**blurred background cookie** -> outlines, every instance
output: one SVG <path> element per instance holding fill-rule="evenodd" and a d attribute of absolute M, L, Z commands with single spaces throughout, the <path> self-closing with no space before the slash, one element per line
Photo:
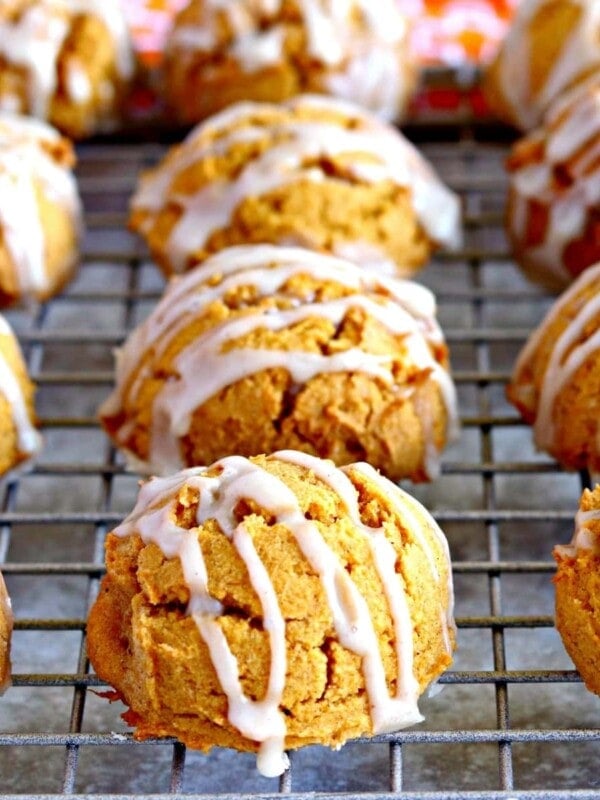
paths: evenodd
<path fill-rule="evenodd" d="M 397 0 L 400 9 L 410 21 L 409 46 L 418 65 L 445 65 L 459 68 L 471 64 L 487 63 L 494 56 L 508 29 L 518 0 Z"/>
<path fill-rule="evenodd" d="M 600 5 L 597 0 L 521 0 L 511 26 L 494 60 L 486 72 L 484 86 L 486 97 L 492 111 L 502 120 L 522 130 L 529 130 L 538 125 L 551 102 L 564 90 L 600 67 L 600 48 L 598 44 L 600 33 Z"/>
<path fill-rule="evenodd" d="M 325 0 L 231 0 L 227 4 L 216 0 L 192 0 L 177 16 L 165 48 L 165 100 L 181 123 L 192 124 L 234 103 L 244 100 L 280 102 L 300 93 L 325 93 L 355 102 L 388 119 L 396 119 L 402 114 L 415 84 L 415 68 L 408 55 L 406 22 L 394 0 L 345 0 L 333 3 Z"/>
<path fill-rule="evenodd" d="M 100 410 L 102 422 L 116 444 L 133 457 L 132 466 L 146 472 L 166 474 L 187 465 L 204 464 L 228 454 L 253 455 L 283 448 L 294 448 L 333 459 L 338 465 L 364 458 L 392 478 L 430 479 L 439 473 L 439 453 L 456 431 L 455 389 L 448 371 L 447 349 L 435 318 L 435 301 L 429 290 L 410 282 L 379 277 L 348 262 L 300 249 L 249 245 L 222 251 L 198 269 L 171 283 L 151 317 L 132 333 L 117 356 L 116 389 Z"/>
<path fill-rule="evenodd" d="M 35 388 L 28 376 L 18 343 L 10 327 L 4 318 L 0 316 L 0 475 L 6 472 L 37 453 L 41 446 L 41 439 L 35 427 L 34 394 Z"/>
<path fill-rule="evenodd" d="M 198 126 L 181 145 L 174 147 L 157 167 L 144 173 L 131 203 L 130 226 L 145 237 L 153 255 L 166 274 L 183 271 L 217 250 L 234 244 L 259 243 L 293 244 L 339 255 L 375 269 L 409 276 L 425 263 L 437 246 L 456 247 L 461 241 L 461 212 L 458 197 L 445 187 L 428 163 L 398 131 L 355 106 L 331 98 L 303 96 L 281 105 L 239 103 Z"/>
<path fill-rule="evenodd" d="M 0 304 L 5 306 L 19 301 L 45 300 L 58 292 L 72 276 L 79 259 L 79 242 L 82 230 L 82 210 L 76 183 L 71 170 L 75 160 L 73 149 L 69 141 L 63 138 L 50 126 L 33 119 L 0 112 Z"/>
<path fill-rule="evenodd" d="M 445 537 L 424 507 L 364 463 L 336 469 L 332 463 L 296 452 L 288 451 L 249 460 L 236 456 L 144 484 L 133 512 L 107 537 L 107 572 L 88 620 L 88 649 L 95 671 L 114 688 L 130 708 L 124 716 L 140 739 L 171 734 L 191 747 L 207 750 L 216 745 L 258 752 L 258 769 L 265 775 L 276 776 L 286 769 L 284 749 L 317 743 L 337 748 L 351 737 L 395 731 L 422 720 L 417 704 L 419 695 L 450 663 L 454 644 L 453 605 L 450 561 Z"/>
<path fill-rule="evenodd" d="M 600 259 L 600 72 L 557 98 L 545 115 L 543 125 L 516 143 L 507 161 L 509 173 L 509 188 L 507 212 L 507 232 L 517 261 L 529 277 L 555 291 L 563 289 L 584 269 Z"/>
<path fill-rule="evenodd" d="M 533 426 L 535 443 L 538 449 L 547 451 L 568 469 L 600 471 L 600 417 L 598 413 L 598 399 L 600 395 L 600 263 L 584 271 L 574 283 L 557 299 L 544 319 L 530 337 L 519 357 L 507 389 L 508 397 L 521 413 L 525 421 Z"/>
<path fill-rule="evenodd" d="M 73 138 L 81 138 L 112 127 L 121 118 L 134 70 L 134 61 L 129 32 L 119 0 L 6 0 L 0 4 L 0 109 L 29 115 L 48 121 Z"/>

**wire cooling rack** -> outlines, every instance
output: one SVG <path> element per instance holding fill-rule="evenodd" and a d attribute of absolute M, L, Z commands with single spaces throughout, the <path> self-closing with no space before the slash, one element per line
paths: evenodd
<path fill-rule="evenodd" d="M 427 720 L 413 729 L 348 744 L 339 753 L 312 746 L 293 754 L 290 770 L 278 781 L 257 776 L 252 756 L 219 749 L 205 756 L 166 739 L 137 744 L 120 718 L 121 707 L 97 696 L 104 688 L 90 670 L 86 655 L 85 620 L 102 575 L 104 534 L 132 507 L 138 486 L 100 430 L 95 409 L 109 391 L 112 378 L 112 350 L 155 303 L 164 284 L 141 244 L 125 230 L 127 201 L 140 168 L 156 161 L 165 148 L 156 144 L 101 143 L 81 146 L 78 172 L 87 213 L 88 231 L 81 274 L 65 293 L 34 312 L 14 311 L 8 315 L 19 335 L 38 389 L 38 405 L 46 446 L 35 468 L 0 485 L 0 564 L 12 594 L 17 624 L 13 641 L 14 686 L 0 700 L 0 796 L 171 797 L 182 793 L 239 800 L 285 794 L 292 800 L 309 797 L 436 799 L 475 798 L 600 798 L 600 700 L 585 691 L 553 628 L 552 545 L 570 540 L 577 500 L 587 477 L 562 472 L 553 461 L 533 450 L 530 433 L 504 399 L 504 386 L 519 348 L 551 303 L 551 298 L 525 281 L 511 261 L 501 227 L 505 180 L 502 164 L 506 149 L 497 130 L 483 126 L 455 125 L 409 131 L 464 202 L 466 243 L 462 252 L 437 257 L 419 276 L 438 296 L 440 318 L 450 345 L 463 425 L 461 437 L 444 455 L 442 476 L 433 484 L 408 488 L 430 508 L 448 535 L 454 561 L 459 645 L 454 665 L 420 706 Z"/>

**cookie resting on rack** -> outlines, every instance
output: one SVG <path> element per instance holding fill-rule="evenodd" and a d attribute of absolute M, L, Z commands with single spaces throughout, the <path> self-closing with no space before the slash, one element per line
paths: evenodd
<path fill-rule="evenodd" d="M 34 396 L 34 386 L 28 376 L 18 343 L 10 327 L 4 318 L 0 316 L 0 475 L 37 454 L 41 446 L 41 438 L 35 427 Z"/>
<path fill-rule="evenodd" d="M 0 109 L 29 115 L 48 121 L 72 138 L 81 138 L 114 127 L 122 115 L 129 85 L 134 73 L 134 59 L 125 18 L 119 0 L 11 0 L 0 4 Z"/>
<path fill-rule="evenodd" d="M 282 105 L 242 103 L 232 107 L 195 128 L 181 145 L 172 148 L 157 166 L 143 174 L 131 204 L 130 227 L 144 236 L 155 259 L 167 275 L 191 268 L 208 255 L 230 245 L 253 243 L 293 244 L 339 255 L 377 270 L 409 276 L 422 266 L 438 246 L 457 247 L 461 240 L 460 200 L 442 184 L 430 165 L 399 131 L 352 105 L 328 98 L 305 95 Z"/>
<path fill-rule="evenodd" d="M 523 0 L 518 5 L 514 19 L 496 57 L 485 74 L 483 84 L 484 92 L 491 109 L 501 120 L 526 131 L 539 125 L 547 108 L 563 91 L 600 68 L 600 50 L 598 43 L 600 32 L 600 0 Z"/>
<path fill-rule="evenodd" d="M 191 747 L 207 750 L 216 745 L 258 752 L 258 769 L 267 776 L 279 775 L 287 765 L 283 749 L 318 743 L 336 748 L 352 737 L 393 731 L 421 721 L 417 698 L 450 665 L 455 639 L 451 569 L 446 538 L 427 511 L 418 502 L 363 462 L 338 469 L 331 463 L 293 450 L 249 459 L 235 456 L 143 484 L 134 511 L 108 537 L 106 547 L 107 572 L 88 620 L 88 652 L 97 674 L 113 686 L 129 708 L 124 719 L 136 727 L 135 738 L 172 735 Z"/>
<path fill-rule="evenodd" d="M 71 171 L 74 161 L 74 154 L 70 142 L 60 136 L 56 130 L 44 123 L 26 117 L 0 112 L 0 307 L 23 301 L 43 301 L 60 291 L 74 273 L 79 259 L 79 243 L 82 227 L 82 211 L 75 179 Z"/>
<path fill-rule="evenodd" d="M 227 249 L 206 261 L 203 267 L 173 281 L 148 319 L 133 332 L 117 355 L 116 388 L 100 409 L 102 424 L 136 469 L 152 474 L 163 474 L 233 454 L 249 456 L 284 448 L 303 450 L 342 464 L 363 458 L 394 479 L 426 480 L 438 475 L 440 451 L 457 429 L 455 389 L 448 369 L 447 347 L 435 317 L 435 300 L 430 291 L 414 283 L 380 276 L 346 261 L 301 249 L 260 245 Z"/>
<path fill-rule="evenodd" d="M 598 399 L 600 395 L 600 263 L 586 269 L 571 286 L 556 300 L 543 320 L 530 337 L 520 354 L 507 389 L 508 398 L 520 411 L 525 421 L 533 426 L 535 443 L 538 449 L 547 451 L 567 469 L 600 471 L 600 416 L 598 412 Z"/>
<path fill-rule="evenodd" d="M 516 143 L 507 162 L 509 173 L 509 188 L 507 212 L 507 232 L 517 261 L 529 277 L 555 291 L 563 289 L 584 269 L 600 260 L 600 160 L 598 156 L 600 144 L 600 71 L 558 98 L 545 115 L 543 125 Z"/>
<path fill-rule="evenodd" d="M 13 624 L 13 617 L 10 599 L 1 572 L 0 575 L 0 694 L 9 686 L 11 677 L 10 647 Z"/>
<path fill-rule="evenodd" d="M 576 516 L 574 537 L 571 544 L 556 546 L 553 553 L 558 567 L 555 578 L 556 602 L 556 625 L 566 649 L 578 670 L 587 688 L 596 694 L 600 693 L 600 486 L 596 486 L 593 491 L 585 490 L 581 498 L 579 511 Z"/>
<path fill-rule="evenodd" d="M 321 93 L 353 101 L 387 119 L 398 119 L 402 114 L 416 84 L 416 69 L 408 48 L 406 20 L 394 0 L 266 0 L 234 0 L 226 4 L 219 0 L 193 0 L 177 16 L 165 47 L 165 102 L 182 123 L 193 124 L 234 103 L 244 100 L 280 102 L 304 92 Z"/>

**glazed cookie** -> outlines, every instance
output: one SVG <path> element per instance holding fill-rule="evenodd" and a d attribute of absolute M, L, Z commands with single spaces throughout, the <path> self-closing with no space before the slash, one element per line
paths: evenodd
<path fill-rule="evenodd" d="M 16 339 L 10 327 L 4 318 L 0 316 L 0 475 L 38 452 L 41 444 L 40 436 L 34 426 L 35 415 L 34 410 L 34 387 L 30 380 Z"/>
<path fill-rule="evenodd" d="M 447 349 L 435 318 L 435 301 L 429 290 L 410 282 L 380 277 L 347 262 L 300 249 L 263 245 L 228 249 L 207 261 L 203 267 L 172 283 L 147 321 L 132 333 L 117 357 L 116 389 L 99 410 L 104 427 L 134 466 L 144 472 L 167 474 L 187 465 L 206 464 L 228 454 L 254 455 L 285 447 L 302 450 L 345 464 L 358 458 L 367 460 L 392 478 L 429 479 L 439 472 L 439 453 L 456 428 L 455 390 L 448 369 Z"/>
<path fill-rule="evenodd" d="M 493 112 L 501 119 L 523 130 L 530 130 L 539 124 L 546 109 L 563 90 L 600 67 L 600 49 L 597 44 L 600 33 L 600 3 L 596 0 L 523 0 L 518 6 L 512 25 L 485 77 L 483 86 L 486 97 Z"/>
<path fill-rule="evenodd" d="M 600 144 L 600 72 L 560 96 L 546 113 L 543 125 L 515 144 L 507 163 L 510 175 L 507 215 L 507 231 L 516 259 L 529 277 L 555 291 L 563 289 L 584 269 L 600 259 L 600 160 L 597 155 Z"/>
<path fill-rule="evenodd" d="M 0 4 L 0 109 L 29 115 L 48 121 L 73 138 L 80 138 L 114 126 L 121 114 L 130 81 L 134 71 L 134 62 L 127 27 L 119 0 L 11 0 Z"/>
<path fill-rule="evenodd" d="M 74 155 L 70 143 L 49 126 L 36 120 L 0 112 L 0 305 L 6 306 L 21 300 L 45 300 L 60 290 L 71 277 L 77 265 L 79 255 L 78 247 L 82 224 L 81 206 L 75 180 L 70 168 L 74 165 Z"/>
<path fill-rule="evenodd" d="M 519 356 L 512 378 L 507 388 L 508 398 L 518 409 L 526 422 L 533 425 L 535 442 L 539 450 L 546 450 L 566 468 L 596 472 L 600 469 L 600 430 L 597 399 L 600 395 L 600 264 L 596 264 L 583 272 L 579 277 L 558 299 L 530 338 Z"/>
<path fill-rule="evenodd" d="M 0 574 L 0 694 L 5 690 L 10 683 L 11 666 L 10 659 L 10 647 L 13 624 L 13 618 L 11 605 L 9 596 L 1 573 Z"/>
<path fill-rule="evenodd" d="M 450 664 L 454 642 L 451 566 L 445 537 L 425 508 L 365 463 L 338 469 L 332 464 L 294 450 L 254 458 L 228 457 L 208 467 L 198 467 L 144 484 L 132 514 L 106 539 L 107 572 L 87 623 L 89 656 L 99 676 L 113 686 L 129 708 L 124 718 L 136 727 L 135 738 L 172 735 L 191 747 L 207 750 L 216 745 L 258 752 L 258 770 L 271 777 L 282 773 L 286 765 L 284 749 L 316 743 L 338 748 L 349 738 L 397 730 L 423 720 L 416 705 L 419 695 Z"/>
<path fill-rule="evenodd" d="M 193 124 L 240 100 L 280 102 L 303 92 L 323 93 L 354 101 L 387 119 L 399 118 L 415 85 L 415 68 L 409 59 L 406 22 L 394 0 L 245 0 L 192 0 L 178 15 L 166 45 L 165 64 L 165 96 L 167 103 L 182 123 Z"/>
<path fill-rule="evenodd" d="M 556 625 L 566 649 L 590 691 L 600 694 L 600 640 L 599 631 L 600 609 L 600 486 L 596 486 L 593 491 L 585 490 L 581 498 L 580 509 L 576 516 L 575 531 L 572 543 L 567 546 L 557 546 L 554 550 L 554 556 L 558 567 L 555 579 L 556 595 Z"/>
<path fill-rule="evenodd" d="M 425 263 L 436 246 L 455 247 L 461 242 L 460 205 L 457 197 L 444 186 L 418 151 L 396 130 L 352 105 L 328 98 L 304 96 L 280 105 L 240 103 L 195 128 L 181 146 L 173 148 L 159 165 L 143 175 L 131 205 L 131 228 L 145 236 L 152 253 L 166 274 L 183 271 L 212 253 L 231 245 L 249 243 L 295 244 L 342 256 L 377 269 L 408 276 Z"/>

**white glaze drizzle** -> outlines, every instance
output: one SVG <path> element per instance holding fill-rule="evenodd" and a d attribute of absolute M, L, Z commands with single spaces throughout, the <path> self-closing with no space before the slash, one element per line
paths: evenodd
<path fill-rule="evenodd" d="M 395 484 L 382 476 L 369 464 L 364 462 L 353 465 L 352 469 L 364 475 L 367 479 L 375 482 L 384 480 L 388 489 L 387 497 L 398 515 L 404 522 L 406 527 L 419 542 L 421 548 L 427 557 L 434 580 L 439 583 L 441 579 L 432 551 L 428 547 L 422 529 L 423 524 L 437 541 L 446 563 L 450 564 L 451 560 L 448 543 L 445 535 L 429 512 L 415 498 Z M 447 604 L 442 604 L 440 609 L 441 621 L 441 627 L 447 652 L 451 655 L 452 647 L 450 631 L 455 632 L 454 613 L 454 595 L 453 582 L 451 570 L 447 570 L 446 585 Z"/>
<path fill-rule="evenodd" d="M 574 4 L 581 10 L 581 17 L 569 32 L 567 38 L 538 94 L 534 98 L 530 75 L 531 41 L 532 36 L 531 25 L 532 19 L 547 4 L 549 0 L 527 0 L 518 5 L 516 13 L 500 51 L 500 89 L 510 105 L 519 126 L 527 131 L 538 124 L 545 109 L 569 83 L 595 65 L 600 65 L 600 52 L 597 45 L 598 32 L 600 28 L 600 4 L 595 0 L 575 0 Z"/>
<path fill-rule="evenodd" d="M 318 159 L 343 157 L 345 168 L 352 179 L 365 184 L 375 184 L 387 181 L 410 189 L 416 216 L 430 238 L 437 243 L 452 248 L 459 246 L 461 239 L 460 205 L 457 197 L 443 185 L 428 163 L 400 133 L 347 103 L 304 96 L 282 105 L 292 115 L 286 120 L 281 120 L 281 106 L 244 103 L 196 127 L 180 148 L 170 154 L 158 167 L 144 175 L 132 200 L 132 210 L 149 214 L 141 230 L 148 231 L 152 226 L 155 217 L 168 201 L 181 211 L 181 215 L 170 236 L 165 249 L 176 272 L 184 271 L 191 254 L 201 250 L 212 233 L 231 224 L 232 215 L 247 196 L 262 196 L 276 189 L 304 181 L 319 183 L 327 178 L 326 172 L 318 164 Z M 259 156 L 248 161 L 233 180 L 214 180 L 192 195 L 177 194 L 170 188 L 177 175 L 194 163 L 226 151 L 240 141 L 241 136 L 246 139 L 274 136 L 282 138 Z M 295 119 L 293 115 L 304 108 L 327 109 L 358 120 L 358 124 L 352 130 L 331 122 L 308 122 Z M 265 122 L 265 112 L 277 113 L 276 122 Z M 314 162 L 310 169 L 303 165 L 308 159 Z M 237 122 L 241 129 L 230 129 Z"/>
<path fill-rule="evenodd" d="M 154 312 L 142 326 L 134 332 L 118 355 L 115 391 L 100 408 L 100 416 L 114 416 L 122 406 L 126 396 L 133 398 L 148 375 L 139 365 L 148 349 L 153 349 L 153 359 L 157 359 L 179 331 L 196 315 L 235 286 L 247 285 L 256 287 L 259 297 L 269 297 L 294 275 L 311 275 L 320 280 L 331 280 L 363 292 L 328 301 L 313 302 L 310 298 L 287 310 L 268 307 L 227 320 L 199 336 L 179 353 L 173 364 L 174 375 L 160 389 L 153 406 L 148 471 L 165 473 L 183 467 L 178 440 L 188 432 L 193 411 L 221 390 L 246 376 L 270 368 L 283 367 L 300 386 L 319 374 L 338 372 L 362 372 L 378 378 L 408 397 L 414 393 L 411 385 L 396 385 L 392 370 L 392 356 L 372 354 L 357 348 L 331 354 L 271 349 L 222 349 L 226 343 L 260 328 L 279 330 L 312 317 L 327 319 L 337 326 L 352 308 L 361 308 L 397 336 L 402 336 L 408 359 L 438 384 L 446 409 L 448 438 L 454 438 L 458 429 L 455 389 L 450 375 L 435 359 L 431 349 L 442 341 L 441 332 L 434 319 L 435 304 L 431 293 L 416 284 L 373 275 L 343 261 L 307 251 L 266 246 L 240 247 L 224 251 L 206 262 L 202 270 L 190 273 L 172 284 Z M 126 422 L 125 427 L 116 433 L 116 438 L 123 446 L 131 430 Z M 220 284 L 213 286 L 203 282 L 219 274 L 224 276 Z M 439 457 L 427 464 L 433 473 Z"/>
<path fill-rule="evenodd" d="M 134 510 L 113 533 L 121 537 L 138 533 L 145 543 L 154 542 L 168 558 L 179 557 L 189 593 L 188 610 L 207 646 L 220 684 L 228 700 L 228 720 L 243 736 L 260 743 L 257 766 L 264 775 L 280 775 L 287 765 L 284 753 L 286 724 L 280 709 L 285 688 L 286 660 L 285 624 L 275 590 L 243 521 L 238 523 L 233 513 L 240 499 L 250 499 L 275 517 L 275 523 L 284 525 L 292 534 L 305 558 L 319 577 L 327 600 L 337 636 L 343 646 L 360 656 L 374 733 L 395 730 L 422 720 L 417 703 L 420 688 L 414 676 L 413 627 L 401 577 L 395 573 L 396 552 L 382 530 L 369 528 L 360 519 L 356 492 L 350 478 L 356 465 L 338 471 L 333 465 L 307 455 L 286 451 L 269 457 L 309 469 L 339 497 L 358 534 L 367 538 L 393 620 L 397 658 L 395 695 L 390 697 L 379 645 L 368 605 L 315 523 L 306 519 L 296 496 L 284 482 L 249 460 L 236 456 L 222 459 L 209 469 L 220 469 L 215 477 L 206 476 L 207 468 L 194 468 L 163 479 L 153 479 L 143 486 Z M 271 654 L 267 692 L 261 701 L 252 700 L 245 695 L 240 683 L 238 663 L 217 620 L 224 610 L 218 600 L 209 595 L 207 573 L 197 529 L 182 529 L 173 522 L 173 502 L 184 485 L 199 492 L 198 524 L 214 519 L 246 565 L 250 582 L 261 603 L 264 630 L 268 632 Z M 374 472 L 368 477 L 386 494 L 393 485 Z M 430 549 L 422 535 L 417 535 L 420 546 Z"/>
<path fill-rule="evenodd" d="M 4 242 L 9 252 L 15 269 L 20 292 L 25 296 L 36 295 L 49 287 L 49 277 L 46 270 L 46 236 L 42 225 L 38 200 L 36 196 L 36 186 L 40 187 L 46 197 L 64 208 L 71 219 L 77 235 L 82 234 L 82 209 L 74 176 L 69 169 L 61 165 L 44 149 L 43 144 L 57 142 L 60 138 L 54 129 L 38 121 L 0 112 L 0 223 Z M 64 263 L 64 271 L 69 270 L 77 256 L 75 249 L 68 263 Z"/>
<path fill-rule="evenodd" d="M 600 520 L 600 507 L 595 507 L 585 511 L 580 507 L 575 516 L 574 534 L 569 545 L 558 545 L 554 548 L 554 552 L 561 557 L 566 558 L 575 558 L 580 552 L 590 551 L 596 554 L 600 554 L 600 536 L 598 532 L 590 529 L 589 522 L 596 522 Z"/>
<path fill-rule="evenodd" d="M 553 413 L 556 399 L 562 389 L 569 383 L 576 372 L 594 352 L 600 349 L 600 326 L 584 338 L 584 330 L 594 318 L 600 316 L 600 263 L 585 270 L 571 286 L 555 302 L 544 319 L 531 335 L 517 360 L 512 381 L 512 388 L 518 399 L 534 411 L 537 402 L 536 416 L 534 424 L 534 438 L 538 448 L 552 450 L 555 436 Z M 552 324 L 561 317 L 569 321 L 554 344 L 537 396 L 533 384 L 528 382 L 524 383 L 522 376 L 534 359 L 544 337 Z M 576 296 L 585 291 L 588 286 L 594 287 L 594 295 L 584 303 L 579 303 L 577 314 L 569 310 Z M 598 426 L 595 447 L 600 453 L 600 426 Z"/>
<path fill-rule="evenodd" d="M 543 127 L 530 134 L 527 140 L 537 150 L 537 145 L 542 145 L 541 161 L 528 162 L 512 171 L 510 181 L 513 193 L 513 213 L 508 218 L 509 229 L 518 246 L 525 254 L 528 261 L 565 284 L 571 281 L 572 277 L 563 262 L 563 252 L 569 243 L 583 235 L 591 213 L 600 205 L 600 81 L 596 76 L 561 97 L 548 111 Z M 541 243 L 526 246 L 527 223 L 529 202 L 544 203 L 549 209 L 549 216 Z M 556 186 L 554 176 L 556 169 L 564 170 L 569 176 L 571 184 Z"/>
<path fill-rule="evenodd" d="M 41 446 L 41 439 L 40 435 L 33 425 L 21 385 L 4 355 L 0 349 L 0 392 L 8 402 L 16 432 L 17 440 L 17 447 L 20 454 L 28 456 L 36 454 Z M 15 338 L 6 320 L 0 316 L 0 337 L 6 337 Z"/>
<path fill-rule="evenodd" d="M 24 110 L 41 119 L 47 116 L 49 104 L 55 91 L 57 82 L 57 60 L 74 18 L 77 14 L 90 14 L 99 18 L 111 33 L 115 47 L 117 71 L 124 80 L 133 74 L 134 64 L 127 26 L 119 2 L 115 0 L 39 0 L 25 10 L 16 21 L 0 21 L 0 53 L 8 62 L 25 68 L 28 72 L 28 108 Z M 67 86 L 73 88 L 72 99 L 76 102 L 88 101 L 90 89 L 89 82 L 84 86 L 82 79 L 86 77 L 79 62 L 73 62 L 69 67 Z"/>

